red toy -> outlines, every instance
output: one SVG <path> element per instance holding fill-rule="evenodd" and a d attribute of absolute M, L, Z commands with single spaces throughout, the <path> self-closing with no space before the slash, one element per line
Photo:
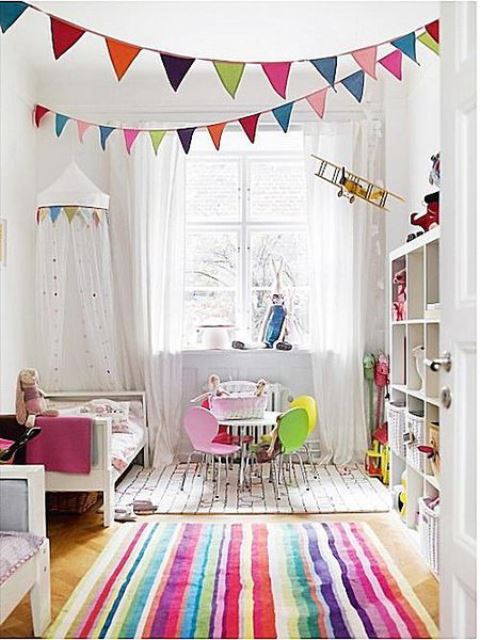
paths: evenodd
<path fill-rule="evenodd" d="M 424 199 L 427 209 L 423 216 L 418 213 L 412 213 L 410 217 L 410 223 L 413 225 L 418 225 L 425 231 L 427 231 L 439 224 L 439 191 L 426 195 Z"/>
<path fill-rule="evenodd" d="M 396 288 L 395 299 L 393 302 L 393 321 L 401 321 L 406 320 L 407 313 L 406 292 L 406 269 L 402 269 L 402 270 L 394 274 L 393 280 L 393 284 Z"/>

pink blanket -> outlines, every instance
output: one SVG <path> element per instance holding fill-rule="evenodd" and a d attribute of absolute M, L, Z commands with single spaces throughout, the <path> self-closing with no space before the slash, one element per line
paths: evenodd
<path fill-rule="evenodd" d="M 91 469 L 92 443 L 92 431 L 93 419 L 89 417 L 36 417 L 35 425 L 42 428 L 42 432 L 26 446 L 26 464 L 43 464 L 47 471 L 53 471 L 69 473 L 88 474 Z"/>

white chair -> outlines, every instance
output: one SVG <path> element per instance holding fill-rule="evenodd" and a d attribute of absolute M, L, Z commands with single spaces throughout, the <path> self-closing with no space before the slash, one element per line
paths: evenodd
<path fill-rule="evenodd" d="M 26 594 L 30 594 L 31 609 L 34 635 L 38 637 L 43 634 L 51 621 L 50 586 L 50 563 L 49 542 L 46 536 L 45 503 L 45 475 L 43 466 L 31 465 L 0 465 L 0 500 L 1 504 L 0 517 L 0 624 L 2 624 Z"/>

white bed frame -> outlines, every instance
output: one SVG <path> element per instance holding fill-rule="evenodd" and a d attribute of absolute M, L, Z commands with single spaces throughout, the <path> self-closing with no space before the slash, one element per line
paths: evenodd
<path fill-rule="evenodd" d="M 59 472 L 45 471 L 46 491 L 57 492 L 94 491 L 103 492 L 103 523 L 106 528 L 112 525 L 114 519 L 115 497 L 115 483 L 122 474 L 112 466 L 111 443 L 111 418 L 101 418 L 95 417 L 94 422 L 93 437 L 97 438 L 98 459 L 92 466 L 89 474 L 75 474 Z M 145 467 L 149 467 L 148 432 L 146 416 L 146 408 L 145 391 L 135 391 L 116 392 L 108 391 L 92 391 L 90 392 L 45 392 L 46 399 L 55 402 L 72 402 L 85 403 L 91 400 L 105 398 L 120 402 L 125 401 L 141 401 L 143 408 L 143 417 L 145 437 L 132 454 L 128 462 L 132 462 L 136 456 L 143 452 L 143 462 Z"/>

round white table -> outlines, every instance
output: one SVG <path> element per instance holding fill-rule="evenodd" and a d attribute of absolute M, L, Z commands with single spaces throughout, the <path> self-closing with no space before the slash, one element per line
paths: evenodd
<path fill-rule="evenodd" d="M 276 425 L 279 412 L 266 411 L 262 418 L 234 419 L 219 419 L 218 422 L 220 426 L 228 427 L 229 432 L 233 435 L 238 435 L 240 440 L 241 455 L 240 468 L 240 476 L 239 480 L 241 489 L 244 489 L 245 473 L 246 448 L 244 440 L 246 436 L 253 436 L 253 442 L 258 442 L 261 436 L 271 431 Z"/>

